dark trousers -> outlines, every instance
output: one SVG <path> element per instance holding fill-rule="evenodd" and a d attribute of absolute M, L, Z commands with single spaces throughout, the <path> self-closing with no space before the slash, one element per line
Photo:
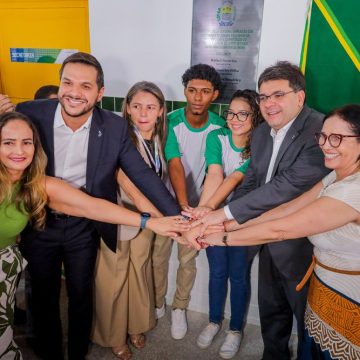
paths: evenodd
<path fill-rule="evenodd" d="M 295 288 L 299 281 L 296 279 L 288 279 L 279 271 L 274 263 L 268 248 L 265 244 L 262 248 L 259 255 L 259 286 L 258 297 L 261 328 L 264 346 L 263 360 L 290 360 L 290 353 L 288 344 L 291 334 L 294 315 L 297 321 L 298 341 L 298 358 L 300 355 L 300 348 L 303 337 L 304 327 L 304 317 L 307 293 L 307 285 L 300 292 L 296 292 Z"/>
<path fill-rule="evenodd" d="M 85 359 L 87 353 L 92 322 L 93 278 L 99 238 L 90 221 L 84 219 L 72 217 L 54 217 L 49 214 L 46 229 L 31 238 L 24 235 L 21 244 L 21 249 L 27 261 L 31 280 L 33 307 L 33 315 L 35 334 L 38 339 L 42 357 L 46 359 L 63 359 L 62 332 L 59 303 L 62 264 L 64 264 L 68 302 L 68 359 L 73 360 Z"/>

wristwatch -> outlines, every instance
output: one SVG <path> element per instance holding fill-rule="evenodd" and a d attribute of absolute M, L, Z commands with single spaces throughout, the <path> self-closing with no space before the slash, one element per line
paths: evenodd
<path fill-rule="evenodd" d="M 141 218 L 140 227 L 141 229 L 145 229 L 146 224 L 149 219 L 150 219 L 151 215 L 151 214 L 147 212 L 143 212 L 140 214 Z"/>
<path fill-rule="evenodd" d="M 225 232 L 222 239 L 222 244 L 223 242 L 224 246 L 228 246 L 228 233 Z"/>

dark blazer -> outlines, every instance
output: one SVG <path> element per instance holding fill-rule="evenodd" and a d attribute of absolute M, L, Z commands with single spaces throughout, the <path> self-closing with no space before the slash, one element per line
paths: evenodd
<path fill-rule="evenodd" d="M 174 215 L 180 212 L 179 207 L 160 179 L 155 173 L 144 161 L 128 135 L 128 126 L 126 121 L 121 117 L 109 111 L 94 107 L 89 138 L 86 177 L 86 192 L 96 197 L 106 199 L 114 203 L 117 201 L 116 192 L 118 188 L 115 175 L 117 169 L 121 167 L 131 180 L 154 205 L 165 215 Z M 46 170 L 47 175 L 54 176 L 55 172 L 54 163 L 54 139 L 53 124 L 58 101 L 52 100 L 39 100 L 17 104 L 17 111 L 25 114 L 30 117 L 38 129 L 43 147 L 48 157 L 48 162 Z M 117 232 L 117 225 L 94 222 L 96 229 L 110 249 L 116 252 Z"/>
<path fill-rule="evenodd" d="M 290 200 L 295 198 L 309 189 L 330 171 L 324 167 L 324 161 L 322 152 L 314 139 L 314 133 L 321 130 L 323 115 L 308 107 L 304 107 L 288 131 L 278 153 L 270 181 L 265 184 L 267 172 L 272 153 L 273 140 L 270 134 L 271 128 L 265 121 L 254 131 L 251 143 L 251 162 L 243 183 L 237 189 L 229 206 L 231 212 L 236 220 L 241 223 L 258 216 L 264 212 Z M 302 238 L 268 245 L 273 259 L 279 270 L 286 276 L 293 279 L 301 278 L 309 265 L 313 248 L 307 238 Z"/>

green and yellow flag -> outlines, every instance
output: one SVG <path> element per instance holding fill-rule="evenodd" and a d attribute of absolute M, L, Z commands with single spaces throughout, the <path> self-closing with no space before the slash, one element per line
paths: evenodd
<path fill-rule="evenodd" d="M 314 108 L 325 113 L 336 107 L 351 103 L 360 103 L 360 0 L 313 0 L 310 4 L 306 24 L 300 66 L 306 78 L 307 86 L 307 104 Z"/>

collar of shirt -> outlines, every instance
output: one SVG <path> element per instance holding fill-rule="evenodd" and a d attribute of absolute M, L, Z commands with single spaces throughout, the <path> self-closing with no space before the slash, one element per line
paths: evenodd
<path fill-rule="evenodd" d="M 271 135 L 273 139 L 278 138 L 284 138 L 289 129 L 295 120 L 297 118 L 295 118 L 292 120 L 280 129 L 278 130 L 274 130 L 276 129 L 271 128 L 270 135 Z"/>
<path fill-rule="evenodd" d="M 65 127 L 73 132 L 66 124 L 61 113 L 61 104 L 59 103 L 56 109 L 54 120 L 54 129 L 56 128 Z M 78 129 L 74 132 L 78 132 L 84 129 L 88 129 L 90 127 L 92 119 L 92 114 L 91 114 L 85 123 Z"/>

